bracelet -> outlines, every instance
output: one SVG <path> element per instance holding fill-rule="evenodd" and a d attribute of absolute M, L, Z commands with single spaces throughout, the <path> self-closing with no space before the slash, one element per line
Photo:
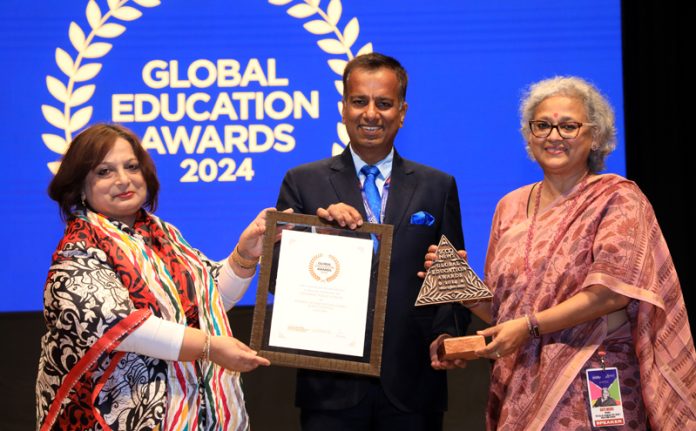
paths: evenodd
<path fill-rule="evenodd" d="M 538 321 L 534 313 L 530 316 L 531 315 L 525 314 L 524 318 L 525 317 L 528 328 L 529 334 L 534 338 L 540 338 L 540 334 Z"/>
<path fill-rule="evenodd" d="M 203 361 L 209 361 L 210 353 L 210 351 L 211 337 L 209 333 L 206 333 L 206 337 L 202 351 L 199 359 Z"/>
<path fill-rule="evenodd" d="M 241 255 L 238 250 L 238 244 L 233 251 L 231 255 L 232 260 L 240 267 L 243 269 L 255 269 L 260 259 L 247 259 L 242 256 Z"/>

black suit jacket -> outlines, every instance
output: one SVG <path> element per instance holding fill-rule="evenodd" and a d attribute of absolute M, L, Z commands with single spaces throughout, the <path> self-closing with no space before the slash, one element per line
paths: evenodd
<path fill-rule="evenodd" d="M 416 274 L 422 267 L 424 256 L 429 245 L 438 243 L 442 233 L 459 249 L 463 248 L 460 208 L 456 183 L 453 177 L 435 169 L 403 159 L 395 151 L 390 186 L 383 223 L 394 225 L 394 233 L 389 282 L 380 383 L 391 402 L 402 410 L 419 412 L 444 411 L 447 407 L 446 372 L 432 370 L 429 357 L 429 344 L 441 333 L 462 335 L 471 319 L 468 311 L 458 305 L 414 306 L 422 281 Z M 298 213 L 315 215 L 318 208 L 341 202 L 352 206 L 366 216 L 359 183 L 350 151 L 346 149 L 341 155 L 293 168 L 287 172 L 283 181 L 277 204 L 278 211 L 291 208 Z M 340 409 L 355 406 L 365 395 L 369 377 L 346 374 L 299 370 L 296 391 L 297 407 L 313 409 Z M 419 211 L 426 211 L 435 217 L 433 226 L 410 224 L 410 216 Z"/>

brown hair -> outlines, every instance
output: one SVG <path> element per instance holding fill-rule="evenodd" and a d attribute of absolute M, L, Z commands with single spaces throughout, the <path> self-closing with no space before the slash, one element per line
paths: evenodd
<path fill-rule="evenodd" d="M 346 93 L 348 80 L 351 72 L 355 69 L 361 69 L 369 71 L 375 71 L 384 68 L 391 70 L 395 73 L 399 83 L 400 92 L 399 96 L 402 103 L 405 101 L 408 82 L 408 76 L 406 71 L 399 61 L 392 57 L 377 53 L 370 53 L 359 55 L 348 62 L 344 69 L 343 76 L 344 99 Z"/>
<path fill-rule="evenodd" d="M 117 138 L 121 138 L 129 142 L 138 161 L 147 187 L 147 198 L 144 205 L 151 211 L 156 210 L 159 185 L 153 160 L 141 144 L 139 139 L 135 133 L 121 125 L 100 123 L 90 126 L 75 137 L 61 161 L 60 168 L 49 185 L 48 190 L 49 197 L 58 203 L 62 217 L 65 221 L 71 217 L 75 209 L 83 207 L 81 196 L 86 178 L 90 171 L 100 164 L 113 147 Z"/>

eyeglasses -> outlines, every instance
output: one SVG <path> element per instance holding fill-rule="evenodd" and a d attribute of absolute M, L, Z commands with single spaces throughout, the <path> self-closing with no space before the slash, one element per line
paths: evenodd
<path fill-rule="evenodd" d="M 576 138 L 579 134 L 582 126 L 594 126 L 594 123 L 584 123 L 571 121 L 561 122 L 555 125 L 543 120 L 531 120 L 529 124 L 531 132 L 535 137 L 542 138 L 547 138 L 555 128 L 562 139 L 571 139 Z"/>

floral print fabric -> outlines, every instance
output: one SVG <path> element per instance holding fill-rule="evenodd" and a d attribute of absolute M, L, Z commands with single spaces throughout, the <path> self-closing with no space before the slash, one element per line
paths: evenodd
<path fill-rule="evenodd" d="M 214 335 L 231 335 L 224 308 L 214 283 L 221 265 L 210 261 L 188 245 L 177 229 L 142 210 L 132 228 L 87 210 L 70 220 L 63 238 L 54 254 L 44 292 L 44 315 L 48 330 L 43 338 L 37 383 L 37 428 L 68 430 L 149 430 L 204 429 L 209 430 L 248 429 L 248 424 L 238 373 L 228 372 L 209 362 L 198 361 L 186 363 L 160 360 L 136 354 L 114 351 L 119 342 L 152 314 L 162 318 L 201 329 Z"/>

